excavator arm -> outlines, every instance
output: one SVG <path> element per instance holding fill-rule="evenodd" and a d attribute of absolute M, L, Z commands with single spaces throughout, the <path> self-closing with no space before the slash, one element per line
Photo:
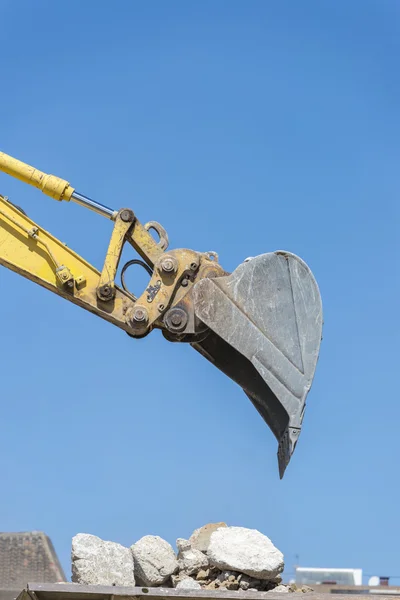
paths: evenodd
<path fill-rule="evenodd" d="M 56 200 L 73 201 L 111 220 L 113 229 L 102 269 L 98 270 L 59 240 L 31 220 L 22 209 L 0 194 L 0 264 L 121 328 L 133 337 L 142 338 L 158 327 L 170 342 L 187 342 L 242 388 L 277 438 L 279 470 L 281 478 L 296 446 L 303 419 L 306 398 L 311 386 L 318 358 L 322 329 L 322 309 L 319 291 L 311 271 L 303 261 L 293 254 L 286 252 L 267 253 L 245 261 L 232 273 L 224 272 L 215 252 L 199 252 L 188 249 L 168 250 L 168 236 L 162 226 L 154 220 L 142 225 L 130 208 L 114 210 L 79 193 L 65 180 L 44 173 L 0 152 L 0 170 L 35 187 Z M 134 264 L 143 267 L 149 275 L 148 285 L 139 297 L 134 296 L 125 285 L 125 271 Z M 121 286 L 116 283 L 123 247 L 127 243 L 132 246 L 140 258 L 128 261 L 121 269 Z M 153 238 L 151 230 L 156 232 L 158 239 Z"/>
<path fill-rule="evenodd" d="M 111 307 L 107 304 L 99 301 L 96 294 L 96 290 L 99 284 L 101 273 L 94 267 L 56 238 L 41 228 L 4 197 L 0 195 L 0 264 L 4 266 L 76 304 L 123 328 L 126 327 L 125 315 L 128 308 L 133 306 L 133 300 L 122 290 L 116 289 L 113 303 Z"/>

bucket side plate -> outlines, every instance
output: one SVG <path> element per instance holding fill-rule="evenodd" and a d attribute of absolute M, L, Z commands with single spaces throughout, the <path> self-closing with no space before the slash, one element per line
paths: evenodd
<path fill-rule="evenodd" d="M 275 252 L 261 255 L 244 262 L 231 275 L 201 280 L 193 288 L 194 314 L 212 331 L 204 341 L 192 345 L 228 376 L 241 386 L 274 434 L 278 441 L 278 457 L 280 477 L 282 477 L 296 445 L 302 424 L 307 394 L 311 387 L 319 354 L 322 331 L 322 305 L 318 286 L 308 266 L 297 256 L 288 252 Z"/>

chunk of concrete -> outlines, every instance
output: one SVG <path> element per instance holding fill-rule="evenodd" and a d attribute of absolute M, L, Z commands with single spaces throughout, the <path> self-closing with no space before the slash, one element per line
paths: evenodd
<path fill-rule="evenodd" d="M 280 584 L 273 589 L 266 593 L 289 593 L 289 587 L 284 585 Z"/>
<path fill-rule="evenodd" d="M 134 567 L 133 557 L 130 549 L 123 546 L 117 543 L 105 541 L 96 536 L 88 534 L 77 534 L 72 541 L 72 582 L 87 585 L 102 585 L 135 586 Z"/>
<path fill-rule="evenodd" d="M 209 565 L 209 561 L 206 555 L 202 552 L 192 547 L 191 543 L 187 540 L 180 538 L 178 538 L 176 542 L 178 550 L 178 560 L 179 570 L 184 572 L 189 575 L 197 574 L 200 570 L 206 569 Z"/>
<path fill-rule="evenodd" d="M 203 526 L 195 530 L 190 537 L 189 541 L 194 549 L 200 550 L 202 552 L 207 552 L 211 534 L 218 529 L 222 527 L 227 527 L 226 523 L 222 522 L 217 523 L 210 523 Z"/>
<path fill-rule="evenodd" d="M 190 577 L 188 577 L 183 579 L 176 585 L 176 589 L 185 590 L 196 590 L 201 589 L 201 585 L 196 581 Z"/>
<path fill-rule="evenodd" d="M 168 578 L 178 570 L 178 562 L 174 551 L 171 545 L 165 540 L 158 536 L 147 535 L 143 537 L 131 546 L 136 578 L 139 584 L 154 587 L 162 585 Z"/>
<path fill-rule="evenodd" d="M 206 570 L 201 569 L 197 574 L 196 576 L 196 580 L 200 581 L 207 580 L 209 576 L 210 572 L 209 569 L 204 569 Z"/>
<path fill-rule="evenodd" d="M 230 570 L 240 572 L 261 580 L 271 580 L 278 576 L 284 569 L 284 558 L 282 553 L 277 549 L 269 538 L 256 530 L 239 527 L 222 527 L 214 531 L 211 535 L 207 553 L 210 563 L 222 570 Z"/>

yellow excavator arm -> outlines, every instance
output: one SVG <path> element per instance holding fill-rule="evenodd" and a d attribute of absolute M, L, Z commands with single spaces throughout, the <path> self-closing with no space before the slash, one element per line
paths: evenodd
<path fill-rule="evenodd" d="M 141 337 L 150 332 L 153 327 L 164 327 L 161 317 L 178 301 L 189 292 L 195 280 L 201 276 L 222 275 L 223 271 L 217 261 L 215 253 L 200 253 L 184 249 L 167 252 L 168 240 L 165 230 L 155 221 L 142 226 L 131 209 L 125 208 L 115 211 L 80 194 L 66 181 L 55 176 L 46 174 L 4 153 L 0 153 L 0 170 L 40 189 L 46 194 L 57 200 L 74 201 L 112 220 L 114 225 L 103 268 L 100 272 L 68 247 L 34 222 L 18 207 L 12 204 L 6 197 L 0 196 L 0 264 L 37 283 L 120 327 L 133 336 Z M 130 243 L 143 260 L 133 261 L 144 267 L 151 276 L 150 283 L 139 299 L 135 298 L 128 290 L 117 286 L 115 280 L 123 248 L 126 242 Z M 150 228 L 157 231 L 159 238 L 158 243 L 149 232 Z"/>
<path fill-rule="evenodd" d="M 29 218 L 21 208 L 0 194 L 0 264 L 123 329 L 132 337 L 142 338 L 158 327 L 169 342 L 187 342 L 242 388 L 277 438 L 279 467 L 281 478 L 295 448 L 303 420 L 306 398 L 311 386 L 318 358 L 322 328 L 322 306 L 318 288 L 312 273 L 304 262 L 294 254 L 280 251 L 261 255 L 245 261 L 232 273 L 226 273 L 219 263 L 216 252 L 199 252 L 188 249 L 168 250 L 168 236 L 163 227 L 154 220 L 142 225 L 131 208 L 112 209 L 77 192 L 68 181 L 42 172 L 0 151 L 0 170 L 39 189 L 47 195 L 57 200 L 73 201 L 111 220 L 113 228 L 102 270 L 98 270 L 60 241 Z M 149 275 L 148 285 L 139 297 L 135 297 L 126 286 L 124 277 L 127 269 L 134 264 L 143 267 Z M 116 283 L 123 247 L 127 242 L 132 246 L 140 258 L 128 261 L 120 270 L 121 286 Z M 153 238 L 151 230 L 156 232 L 158 239 Z"/>
<path fill-rule="evenodd" d="M 100 272 L 59 240 L 40 227 L 25 215 L 19 208 L 15 206 L 4 197 L 0 195 L 0 264 L 77 304 L 120 326 L 125 325 L 125 316 L 128 309 L 134 304 L 131 298 L 122 290 L 116 289 L 111 311 L 105 303 L 99 302 L 96 293 L 101 276 Z"/>

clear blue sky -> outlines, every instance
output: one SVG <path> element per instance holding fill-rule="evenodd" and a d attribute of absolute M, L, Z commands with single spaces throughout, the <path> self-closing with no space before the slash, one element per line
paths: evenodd
<path fill-rule="evenodd" d="M 118 329 L 8 271 L 1 269 L 2 339 L 0 354 L 2 369 L 0 531 L 43 530 L 51 537 L 69 577 L 70 538 L 81 531 L 129 545 L 145 534 L 158 534 L 173 542 L 204 523 L 218 521 L 260 529 L 285 553 L 288 574 L 297 558 L 302 566 L 359 567 L 367 574 L 399 575 L 399 349 L 399 175 L 400 139 L 399 100 L 400 5 L 396 0 L 210 1 L 44 1 L 2 0 L 0 124 L 2 150 L 70 180 L 78 190 L 114 207 L 131 206 L 142 221 L 158 220 L 167 228 L 172 246 L 217 251 L 226 270 L 233 270 L 245 257 L 282 248 L 298 254 L 309 264 L 319 283 L 324 305 L 324 340 L 300 440 L 283 482 L 278 477 L 275 439 L 241 390 L 189 347 L 170 344 L 157 332 L 143 340 L 133 340 Z M 110 222 L 77 206 L 56 203 L 29 187 L 0 174 L 0 192 L 24 207 L 30 216 L 101 269 L 111 230 Z"/>

